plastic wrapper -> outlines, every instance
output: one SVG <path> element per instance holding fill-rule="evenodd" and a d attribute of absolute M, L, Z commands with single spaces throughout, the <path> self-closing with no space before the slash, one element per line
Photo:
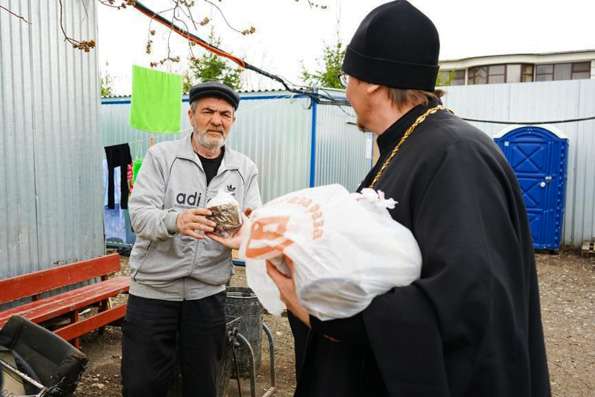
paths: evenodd
<path fill-rule="evenodd" d="M 239 204 L 232 195 L 223 191 L 219 191 L 215 197 L 207 203 L 207 208 L 213 213 L 206 218 L 216 223 L 215 229 L 214 233 L 222 237 L 229 237 L 233 235 L 241 228 L 242 220 Z"/>

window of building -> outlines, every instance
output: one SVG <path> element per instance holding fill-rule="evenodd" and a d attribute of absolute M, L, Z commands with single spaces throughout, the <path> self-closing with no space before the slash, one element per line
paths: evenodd
<path fill-rule="evenodd" d="M 590 69 L 591 67 L 590 62 L 576 62 L 574 63 L 544 64 L 536 65 L 536 70 L 535 77 L 536 81 L 568 80 L 585 79 L 590 79 Z"/>
<path fill-rule="evenodd" d="M 521 81 L 524 82 L 532 82 L 534 78 L 534 65 L 530 64 L 523 64 L 522 67 Z"/>
<path fill-rule="evenodd" d="M 472 85 L 477 84 L 487 84 L 488 80 L 488 76 L 489 66 L 481 66 L 477 67 L 469 68 L 468 84 Z"/>
<path fill-rule="evenodd" d="M 571 79 L 575 80 L 580 79 L 590 79 L 591 77 L 591 62 L 578 62 L 572 64 Z"/>
<path fill-rule="evenodd" d="M 507 83 L 528 82 L 533 81 L 534 68 L 532 64 L 507 64 L 503 65 L 492 65 L 469 68 L 469 75 L 468 84 L 484 84 Z"/>
<path fill-rule="evenodd" d="M 506 82 L 506 65 L 493 65 L 488 67 L 488 84 L 502 83 Z"/>
<path fill-rule="evenodd" d="M 508 81 L 507 77 L 509 68 L 510 70 L 512 82 L 516 81 L 520 81 L 521 70 L 521 65 L 489 65 L 487 66 L 482 66 L 469 68 L 468 84 L 489 84 L 504 83 Z"/>
<path fill-rule="evenodd" d="M 454 71 L 454 75 L 452 76 L 451 85 L 465 85 L 465 69 L 459 69 L 461 70 L 456 70 Z"/>
<path fill-rule="evenodd" d="M 444 70 L 439 71 L 437 82 L 438 87 L 439 86 L 465 85 L 465 69 L 459 69 L 457 70 Z"/>
<path fill-rule="evenodd" d="M 506 64 L 506 82 L 508 83 L 529 82 L 533 81 L 533 65 L 529 64 Z"/>
<path fill-rule="evenodd" d="M 558 80 L 570 80 L 571 76 L 572 64 L 568 63 L 563 63 L 565 64 L 554 64 L 553 67 L 554 65 L 553 71 L 554 69 L 553 79 L 557 81 Z"/>
<path fill-rule="evenodd" d="M 510 65 L 506 65 L 506 82 L 509 83 L 517 83 L 521 81 L 521 65 L 519 64 L 508 64 Z"/>
<path fill-rule="evenodd" d="M 540 65 L 536 65 L 536 69 L 535 78 L 536 81 L 549 81 L 553 80 L 553 71 L 554 65 L 552 64 L 538 64 Z"/>

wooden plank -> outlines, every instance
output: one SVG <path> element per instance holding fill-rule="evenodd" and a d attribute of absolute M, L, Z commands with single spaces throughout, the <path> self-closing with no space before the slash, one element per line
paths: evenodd
<path fill-rule="evenodd" d="M 76 323 L 79 321 L 79 312 L 77 311 L 75 311 L 70 314 L 71 318 L 71 323 L 75 324 Z M 76 348 L 80 350 L 81 347 L 79 338 L 75 338 L 72 342 L 72 343 Z"/>
<path fill-rule="evenodd" d="M 13 315 L 21 315 L 36 323 L 41 323 L 48 320 L 86 307 L 129 290 L 129 278 L 125 276 L 120 276 L 109 280 L 78 288 L 58 295 L 43 299 L 10 309 L 0 313 L 0 327 Z"/>
<path fill-rule="evenodd" d="M 105 311 L 101 312 L 93 316 L 53 331 L 66 340 L 73 340 L 94 330 L 100 328 L 124 317 L 126 312 L 127 305 L 124 304 Z"/>
<path fill-rule="evenodd" d="M 1 304 L 32 296 L 85 281 L 108 274 L 116 272 L 120 270 L 120 258 L 118 254 L 113 254 L 73 263 L 6 279 L 0 281 L 0 304 Z"/>
<path fill-rule="evenodd" d="M 38 323 L 81 309 L 106 299 L 117 295 L 128 290 L 129 282 L 128 277 L 121 276 L 117 278 L 83 287 L 58 295 L 20 306 L 12 308 L 0 313 L 0 325 L 7 321 L 10 316 L 18 314 Z"/>

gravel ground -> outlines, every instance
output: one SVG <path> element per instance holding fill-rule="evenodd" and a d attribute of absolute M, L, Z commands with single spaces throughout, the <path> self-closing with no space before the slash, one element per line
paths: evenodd
<path fill-rule="evenodd" d="M 558 397 L 595 397 L 595 258 L 582 258 L 570 252 L 563 252 L 559 254 L 538 254 L 537 257 L 543 319 L 553 396 Z M 83 350 L 90 358 L 89 367 L 83 377 L 75 396 L 94 397 L 112 397 L 121 396 L 120 379 L 120 363 L 121 333 L 119 329 L 109 327 L 103 335 L 91 334 L 83 339 Z M 274 395 L 281 397 L 292 397 L 295 384 L 293 357 L 293 342 L 286 318 L 277 318 L 265 314 L 264 320 L 272 329 L 275 340 L 276 349 L 275 354 L 278 392 Z M 270 383 L 267 361 L 266 343 L 263 342 L 263 364 L 258 374 L 257 385 L 257 396 L 262 395 Z M 232 285 L 246 285 L 243 269 L 239 268 L 232 281 Z M 249 395 L 248 380 L 242 380 L 243 396 Z M 238 395 L 234 381 L 230 386 L 230 397 L 234 397 Z M 127 271 L 127 258 L 123 258 L 123 273 Z"/>
<path fill-rule="evenodd" d="M 587 259 L 563 251 L 560 255 L 537 255 L 543 323 L 553 395 L 561 397 L 595 397 L 595 258 Z"/>

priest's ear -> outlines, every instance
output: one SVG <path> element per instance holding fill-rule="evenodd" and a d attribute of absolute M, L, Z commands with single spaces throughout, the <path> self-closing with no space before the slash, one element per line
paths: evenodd
<path fill-rule="evenodd" d="M 365 83 L 367 84 L 365 91 L 368 95 L 372 95 L 375 94 L 383 88 L 381 85 L 369 83 Z"/>

